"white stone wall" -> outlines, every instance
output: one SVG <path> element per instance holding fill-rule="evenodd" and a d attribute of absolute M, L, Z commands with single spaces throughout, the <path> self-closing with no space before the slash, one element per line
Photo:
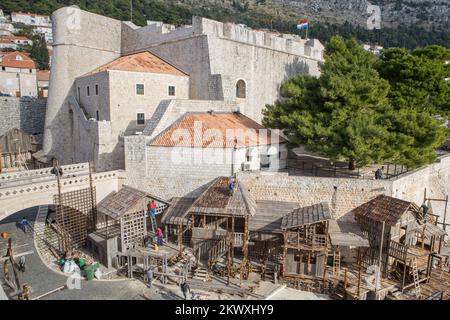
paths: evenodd
<path fill-rule="evenodd" d="M 31 68 L 31 73 L 29 69 L 6 68 L 6 71 L 0 71 L 0 92 L 13 93 L 15 97 L 17 92 L 19 92 L 21 96 L 30 96 L 37 97 L 37 85 L 36 70 Z"/>
<path fill-rule="evenodd" d="M 75 78 L 84 75 L 97 67 L 107 63 L 119 57 L 121 52 L 121 23 L 116 20 L 90 13 L 71 7 L 65 7 L 54 12 L 52 16 L 54 41 L 52 63 L 52 72 L 50 76 L 50 82 L 44 139 L 43 152 L 50 157 L 55 156 L 63 163 L 70 163 L 73 158 L 73 149 L 72 138 L 67 128 L 70 124 L 69 106 L 68 101 L 69 96 L 75 96 L 74 85 Z"/>

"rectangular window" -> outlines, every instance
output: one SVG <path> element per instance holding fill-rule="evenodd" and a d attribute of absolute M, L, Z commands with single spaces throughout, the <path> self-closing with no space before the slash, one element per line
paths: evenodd
<path fill-rule="evenodd" d="M 2 69 L 2 71 L 5 71 L 6 69 L 7 68 L 3 66 Z"/>
<path fill-rule="evenodd" d="M 168 92 L 169 96 L 175 96 L 175 86 L 169 86 L 168 88 Z"/>
<path fill-rule="evenodd" d="M 145 114 L 143 113 L 137 113 L 137 125 L 144 125 L 145 123 Z"/>
<path fill-rule="evenodd" d="M 139 95 L 144 95 L 144 84 L 136 84 L 136 94 Z"/>
<path fill-rule="evenodd" d="M 99 89 L 98 91 L 98 86 L 96 83 L 95 88 L 95 94 L 98 95 Z"/>
<path fill-rule="evenodd" d="M 96 114 L 96 120 L 99 121 L 99 112 L 97 109 Z"/>
<path fill-rule="evenodd" d="M 76 88 L 78 89 L 78 101 L 80 102 L 81 97 L 80 92 L 80 87 Z"/>
<path fill-rule="evenodd" d="M 87 86 L 87 96 L 90 96 L 90 88 L 91 87 Z"/>

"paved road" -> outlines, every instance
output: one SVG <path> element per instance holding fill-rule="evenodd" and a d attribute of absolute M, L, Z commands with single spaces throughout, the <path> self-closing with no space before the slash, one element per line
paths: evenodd
<path fill-rule="evenodd" d="M 7 232 L 13 240 L 13 251 L 14 255 L 23 254 L 26 256 L 26 264 L 27 268 L 25 273 L 19 272 L 20 279 L 22 284 L 29 284 L 32 288 L 31 299 L 42 295 L 62 286 L 66 285 L 67 277 L 48 268 L 42 261 L 35 247 L 33 239 L 30 234 L 24 234 L 22 230 L 18 229 L 16 225 L 24 216 L 33 224 L 37 214 L 38 207 L 33 207 L 14 214 L 0 222 L 0 233 Z M 138 299 L 144 299 L 143 294 L 145 287 L 142 283 L 136 280 L 126 280 L 98 281 L 81 280 L 81 290 L 71 290 L 67 289 L 54 293 L 43 298 L 53 300 L 90 300 L 117 299 L 121 300 Z M 5 291 L 8 296 L 13 292 L 4 282 L 4 275 L 3 268 L 0 268 L 0 280 Z M 6 255 L 7 240 L 0 238 L 0 256 Z M 152 293 L 152 299 L 159 299 L 163 297 Z M 148 289 L 145 294 L 148 296 Z"/>

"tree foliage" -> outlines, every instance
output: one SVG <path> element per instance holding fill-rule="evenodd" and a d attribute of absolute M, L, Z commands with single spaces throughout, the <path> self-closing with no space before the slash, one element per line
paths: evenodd
<path fill-rule="evenodd" d="M 387 61 L 380 61 L 372 54 L 363 50 L 355 40 L 345 40 L 340 37 L 334 37 L 327 45 L 325 51 L 325 62 L 321 67 L 321 76 L 317 78 L 306 75 L 300 75 L 285 82 L 282 86 L 281 93 L 282 99 L 271 105 L 264 112 L 264 124 L 269 127 L 282 129 L 293 145 L 303 145 L 310 151 L 323 153 L 335 161 L 345 159 L 356 162 L 359 166 L 388 160 L 414 167 L 436 160 L 435 149 L 445 140 L 446 130 L 436 115 L 435 108 L 421 108 L 417 106 L 410 106 L 409 92 L 399 92 L 395 89 L 398 83 L 389 84 L 392 79 L 380 77 L 380 71 L 388 69 Z M 396 104 L 396 98 L 408 101 L 403 104 Z M 394 67 L 390 73 L 395 73 Z"/>
<path fill-rule="evenodd" d="M 47 45 L 43 36 L 41 35 L 36 35 L 32 37 L 33 43 L 30 49 L 30 57 L 34 60 L 36 64 L 38 69 L 42 70 L 46 70 L 49 69 L 49 55 Z"/>

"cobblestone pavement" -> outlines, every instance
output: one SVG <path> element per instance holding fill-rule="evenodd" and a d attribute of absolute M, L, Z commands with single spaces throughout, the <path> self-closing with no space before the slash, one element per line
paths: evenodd
<path fill-rule="evenodd" d="M 44 264 L 37 252 L 31 233 L 26 234 L 17 227 L 17 223 L 25 216 L 32 226 L 33 226 L 38 210 L 38 207 L 34 207 L 16 213 L 5 219 L 0 222 L 0 233 L 5 232 L 13 239 L 13 253 L 16 257 L 22 255 L 26 256 L 26 269 L 25 273 L 19 272 L 19 278 L 22 284 L 28 284 L 32 287 L 30 299 L 38 297 L 51 291 L 66 285 L 68 277 L 52 270 Z M 50 300 L 95 300 L 112 299 L 117 300 L 144 299 L 144 291 L 146 297 L 152 299 L 163 299 L 160 294 L 148 290 L 144 284 L 137 280 L 123 279 L 125 280 L 97 280 L 91 281 L 81 280 L 80 289 L 66 289 L 51 294 L 41 299 Z M 13 291 L 4 283 L 4 272 L 2 267 L 0 273 L 0 281 L 7 295 L 10 296 Z M 0 256 L 6 255 L 7 245 L 7 239 L 0 238 Z M 14 296 L 9 298 L 16 299 Z"/>

